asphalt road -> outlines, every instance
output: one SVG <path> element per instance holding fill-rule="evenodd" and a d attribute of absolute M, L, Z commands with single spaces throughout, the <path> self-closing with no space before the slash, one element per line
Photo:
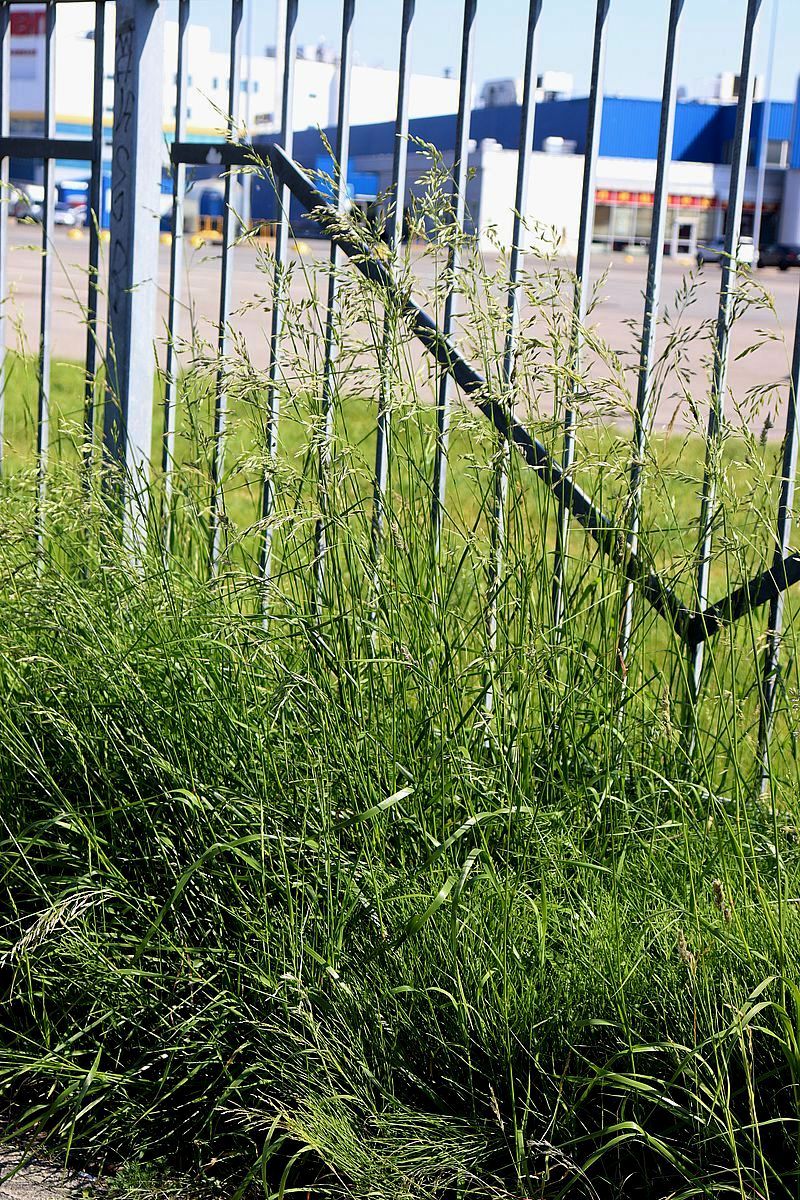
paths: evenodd
<path fill-rule="evenodd" d="M 769 412 L 773 436 L 780 432 L 785 406 L 800 273 L 767 269 L 756 272 L 749 290 L 754 303 L 742 307 L 732 335 L 729 411 L 760 433 Z M 710 342 L 707 338 L 717 311 L 721 269 L 709 264 L 699 273 L 689 264 L 666 260 L 663 276 L 662 311 L 673 314 L 683 298 L 683 311 L 676 321 L 659 325 L 659 350 L 663 350 L 671 334 L 680 345 L 681 370 L 676 369 L 677 357 L 671 352 L 667 383 L 659 402 L 657 426 L 666 427 L 673 419 L 683 428 L 695 418 L 701 423 L 708 396 Z M 641 328 L 646 259 L 616 253 L 593 256 L 592 285 L 597 287 L 596 302 L 589 321 L 592 332 L 621 357 L 616 378 L 635 397 L 636 342 Z M 86 291 L 88 240 L 58 229 L 54 241 L 52 345 L 56 358 L 81 359 L 86 336 L 82 327 Z M 7 327 L 9 344 L 35 349 L 39 336 L 39 284 L 42 254 L 36 227 L 10 222 L 5 312 L 14 328 Z M 269 316 L 268 311 L 269 277 L 254 245 L 240 245 L 233 251 L 232 328 L 243 338 L 254 366 L 264 367 L 268 356 Z M 182 325 L 184 336 L 192 323 L 198 335 L 214 346 L 218 316 L 219 248 L 211 243 L 193 247 L 187 240 Z M 293 256 L 303 268 L 295 271 L 292 294 L 297 298 L 306 293 L 315 259 L 327 259 L 328 244 L 307 242 L 293 248 Z M 169 248 L 160 246 L 158 336 L 163 340 L 167 301 Z M 433 268 L 425 258 L 418 263 L 420 291 L 431 283 Z M 612 373 L 606 353 L 596 356 L 595 374 L 608 378 Z M 547 408 L 550 388 L 545 370 L 538 402 Z M 746 399 L 753 389 L 767 389 L 777 387 L 758 403 Z M 543 315 L 536 318 L 536 331 L 547 337 L 547 321 Z M 491 271 L 498 265 L 490 256 L 485 264 Z M 532 315 L 530 306 L 524 306 L 523 321 Z M 625 421 L 624 400 L 616 415 Z M 757 351 L 739 355 L 758 342 Z M 529 258 L 527 266 L 542 269 Z"/>

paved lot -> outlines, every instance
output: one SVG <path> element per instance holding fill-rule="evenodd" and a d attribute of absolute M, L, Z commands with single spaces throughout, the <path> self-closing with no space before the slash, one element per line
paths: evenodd
<path fill-rule="evenodd" d="M 0 1150 L 0 1200 L 80 1200 L 96 1183 L 95 1178 L 79 1171 L 68 1171 L 49 1157 L 34 1155 L 33 1159 L 23 1163 L 22 1155 L 16 1150 L 5 1147 Z"/>
<path fill-rule="evenodd" d="M 769 269 L 756 272 L 753 293 L 764 288 L 765 299 L 742 313 L 732 334 L 733 358 L 729 379 L 735 410 L 750 389 L 779 384 L 781 389 L 756 413 L 750 405 L 747 420 L 756 431 L 762 427 L 767 408 L 771 409 L 776 430 L 780 430 L 785 401 L 800 274 Z M 641 321 L 646 265 L 643 256 L 596 255 L 592 264 L 593 283 L 603 276 L 591 322 L 598 335 L 614 350 L 622 354 L 628 385 L 635 395 L 635 344 Z M 688 372 L 689 390 L 700 411 L 707 400 L 709 342 L 698 335 L 715 318 L 720 278 L 719 267 L 708 265 L 698 274 L 689 264 L 666 261 L 661 299 L 665 310 L 674 310 L 681 294 L 684 298 L 682 352 Z M 82 357 L 81 309 L 85 302 L 88 238 L 73 239 L 64 229 L 56 231 L 52 336 L 55 356 L 74 359 Z M 38 343 L 41 250 L 34 245 L 38 230 L 12 222 L 9 230 L 8 301 L 6 311 L 18 328 L 9 334 L 12 342 L 21 336 L 30 349 Z M 269 280 L 258 266 L 258 251 L 251 244 L 234 250 L 232 325 L 245 340 L 254 365 L 264 366 L 267 358 Z M 213 345 L 218 302 L 219 250 L 215 245 L 187 246 L 185 296 L 189 305 L 182 321 L 186 331 L 190 311 L 197 332 Z M 667 426 L 678 406 L 678 425 L 690 421 L 690 405 L 680 398 L 680 375 L 672 369 L 659 409 L 658 426 Z M 168 277 L 168 247 L 161 246 L 159 328 L 163 337 Z M 302 243 L 299 258 L 306 268 L 329 253 L 325 243 Z M 297 271 L 293 288 L 297 298 L 307 289 L 302 269 Z M 432 266 L 421 263 L 420 284 L 423 289 L 431 282 Z M 735 361 L 737 355 L 758 341 L 760 349 Z M 665 326 L 658 337 L 662 349 L 668 334 Z M 491 269 L 497 264 L 489 258 L 486 265 Z M 544 386 L 542 404 L 548 403 Z"/>

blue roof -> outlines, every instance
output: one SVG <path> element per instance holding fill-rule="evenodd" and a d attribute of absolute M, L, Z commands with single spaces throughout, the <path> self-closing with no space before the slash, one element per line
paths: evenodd
<path fill-rule="evenodd" d="M 672 159 L 678 161 L 720 163 L 730 159 L 730 144 L 734 135 L 736 105 L 686 100 L 677 104 Z M 660 116 L 660 100 L 608 96 L 604 98 L 600 146 L 600 154 L 610 157 L 652 159 L 656 157 Z M 541 150 L 547 137 L 558 136 L 575 142 L 578 154 L 585 151 L 588 99 L 542 101 L 536 107 L 533 150 Z M 520 106 L 512 105 L 472 110 L 469 136 L 475 140 L 494 139 L 506 148 L 516 148 L 520 125 Z M 352 127 L 350 138 L 351 157 L 391 153 L 394 137 L 394 121 Z M 442 153 L 453 149 L 455 138 L 455 114 L 412 119 L 409 125 L 410 136 L 437 147 Z M 294 153 L 300 162 L 312 168 L 326 149 L 318 129 L 295 132 Z M 794 103 L 775 100 L 770 107 L 770 139 L 787 140 L 792 136 Z M 752 161 L 758 146 L 765 105 L 760 101 L 754 105 L 751 134 Z M 800 128 L 794 130 L 793 165 L 800 165 Z M 336 131 L 332 127 L 323 132 L 335 151 Z"/>

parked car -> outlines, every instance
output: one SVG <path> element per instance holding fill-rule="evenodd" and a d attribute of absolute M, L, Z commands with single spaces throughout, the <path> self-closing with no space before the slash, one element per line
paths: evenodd
<path fill-rule="evenodd" d="M 42 206 L 40 201 L 36 199 L 32 199 L 26 195 L 21 195 L 14 203 L 11 211 L 18 222 L 29 220 L 39 220 L 41 216 L 41 212 Z"/>
<path fill-rule="evenodd" d="M 54 208 L 54 224 L 69 227 L 83 227 L 86 219 L 86 206 L 79 204 L 71 204 L 65 201 L 57 201 Z"/>
<path fill-rule="evenodd" d="M 721 238 L 715 238 L 697 245 L 696 259 L 698 267 L 702 267 L 706 263 L 721 263 L 725 255 L 725 240 Z M 739 244 L 738 260 L 739 264 L 752 265 L 755 257 L 755 248 L 751 237 L 741 237 Z"/>
<path fill-rule="evenodd" d="M 71 204 L 65 201 L 55 201 L 53 219 L 55 226 L 73 227 L 81 227 L 85 224 L 86 216 L 86 206 Z M 15 215 L 18 222 L 29 221 L 41 222 L 43 215 L 43 203 L 39 201 L 19 201 L 15 207 Z"/>
<path fill-rule="evenodd" d="M 800 266 L 800 246 L 789 244 L 777 244 L 762 249 L 759 254 L 758 267 L 776 266 L 783 271 L 787 270 L 790 266 Z"/>
<path fill-rule="evenodd" d="M 724 251 L 724 239 L 720 238 L 711 239 L 707 242 L 698 244 L 696 255 L 697 267 L 701 267 L 707 263 L 716 263 L 721 261 Z"/>

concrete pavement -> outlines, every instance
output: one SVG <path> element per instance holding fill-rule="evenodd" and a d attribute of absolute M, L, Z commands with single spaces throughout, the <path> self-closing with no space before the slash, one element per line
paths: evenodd
<path fill-rule="evenodd" d="M 748 424 L 759 433 L 769 412 L 773 437 L 780 431 L 785 404 L 800 273 L 765 269 L 755 273 L 747 289 L 753 304 L 742 305 L 733 332 L 729 381 L 733 399 L 731 412 L 744 405 Z M 657 426 L 664 428 L 674 419 L 681 428 L 693 422 L 692 403 L 701 415 L 708 396 L 710 337 L 718 303 L 720 268 L 709 264 L 698 272 L 693 266 L 669 260 L 665 263 L 661 306 L 667 317 L 659 327 L 659 352 L 671 337 L 674 345 L 659 402 Z M 592 261 L 592 284 L 598 290 L 590 321 L 592 332 L 620 356 L 615 386 L 602 389 L 605 396 L 612 394 L 614 410 L 624 418 L 625 388 L 635 397 L 636 340 L 641 324 L 647 259 L 619 254 L 595 254 Z M 60 359 L 81 360 L 85 338 L 81 317 L 86 294 L 88 238 L 70 236 L 71 231 L 57 229 L 53 245 L 55 259 L 52 352 Z M 10 222 L 6 312 L 15 327 L 8 336 L 10 345 L 23 344 L 32 352 L 38 345 L 40 249 L 37 227 Z M 233 250 L 233 329 L 243 337 L 255 367 L 267 364 L 270 282 L 262 250 L 249 243 Z M 193 326 L 196 335 L 214 346 L 218 307 L 219 247 L 213 244 L 192 245 L 187 238 L 182 333 L 185 338 Z M 302 268 L 295 271 L 291 292 L 296 300 L 306 293 L 315 262 L 327 260 L 328 243 L 308 242 L 294 248 L 293 257 Z M 159 269 L 159 335 L 163 340 L 168 286 L 168 245 L 161 246 Z M 524 305 L 523 324 L 532 319 L 531 331 L 547 339 L 550 322 L 547 304 L 536 311 Z M 415 262 L 421 293 L 432 284 L 436 265 L 425 255 Z M 591 371 L 599 377 L 610 379 L 609 363 L 597 360 Z M 550 406 L 548 383 L 543 381 L 537 400 L 545 410 Z M 565 277 L 562 288 L 562 311 L 568 313 L 569 283 Z M 746 404 L 746 396 L 755 390 L 765 394 Z M 487 255 L 487 270 L 497 269 L 496 259 Z M 528 269 L 542 270 L 541 266 L 528 259 Z M 742 354 L 757 343 L 755 352 Z M 318 279 L 319 295 L 325 293 Z"/>

